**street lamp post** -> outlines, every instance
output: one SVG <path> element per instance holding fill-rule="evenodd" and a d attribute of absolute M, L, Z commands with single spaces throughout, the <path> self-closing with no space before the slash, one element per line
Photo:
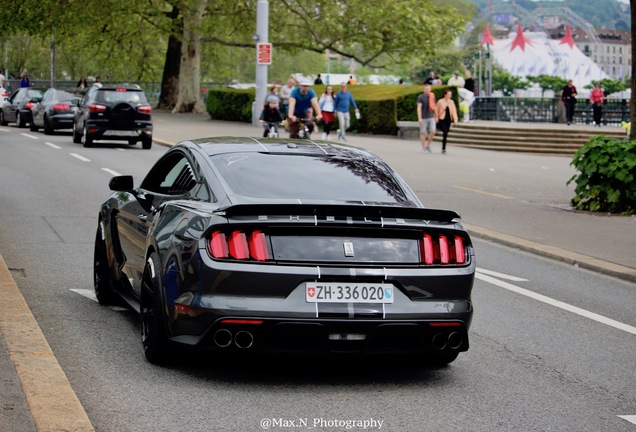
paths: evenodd
<path fill-rule="evenodd" d="M 265 99 L 267 91 L 268 71 L 268 64 L 261 64 L 259 58 L 258 45 L 268 43 L 268 24 L 269 6 L 267 0 L 258 0 L 256 12 L 257 22 L 256 28 L 257 32 L 254 38 L 257 44 L 256 55 L 256 80 L 255 99 L 252 110 L 252 124 L 256 127 L 262 107 L 262 103 Z"/>

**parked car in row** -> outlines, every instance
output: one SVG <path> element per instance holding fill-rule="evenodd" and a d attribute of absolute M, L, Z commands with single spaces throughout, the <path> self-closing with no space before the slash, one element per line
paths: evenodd
<path fill-rule="evenodd" d="M 135 85 L 107 86 L 100 84 L 94 84 L 89 89 L 74 114 L 73 123 L 73 142 L 82 143 L 86 147 L 90 147 L 94 141 L 103 140 L 107 141 L 116 140 L 123 140 L 132 145 L 141 142 L 144 149 L 150 149 L 152 145 L 152 110 L 141 87 Z"/>
<path fill-rule="evenodd" d="M 43 97 L 43 90 L 32 88 L 21 88 L 14 91 L 7 101 L 3 102 L 0 108 L 0 125 L 6 125 L 10 122 L 15 122 L 18 127 L 23 128 L 32 121 L 31 110 L 35 103 Z"/>
<path fill-rule="evenodd" d="M 76 94 L 54 88 L 50 88 L 44 94 L 41 100 L 37 101 L 32 108 L 32 119 L 30 126 L 30 131 L 36 131 L 40 128 L 44 128 L 44 133 L 48 135 L 53 133 L 56 129 L 71 129 L 73 126 L 73 118 L 74 112 L 82 98 Z"/>
<path fill-rule="evenodd" d="M 174 355 L 177 344 L 229 353 L 271 352 L 328 355 L 409 354 L 417 364 L 446 365 L 469 348 L 468 332 L 473 313 L 471 295 L 476 265 L 472 243 L 456 212 L 425 208 L 411 188 L 381 159 L 368 151 L 331 142 L 266 138 L 217 137 L 185 141 L 169 149 L 135 188 L 132 176 L 114 176 L 109 183 L 113 194 L 101 205 L 95 238 L 94 261 L 94 284 L 97 300 L 104 305 L 123 300 L 139 313 L 142 345 L 148 361 L 160 364 Z"/>

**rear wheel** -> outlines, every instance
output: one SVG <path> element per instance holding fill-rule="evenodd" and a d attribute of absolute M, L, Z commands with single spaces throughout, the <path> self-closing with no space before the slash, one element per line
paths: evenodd
<path fill-rule="evenodd" d="M 100 220 L 97 231 L 95 240 L 94 259 L 94 289 L 96 297 L 100 304 L 105 305 L 110 305 L 116 303 L 117 297 L 113 290 L 113 283 L 110 274 L 104 231 L 104 223 Z"/>
<path fill-rule="evenodd" d="M 150 137 L 146 137 L 142 138 L 142 148 L 145 149 L 150 149 L 152 146 L 152 138 Z"/>
<path fill-rule="evenodd" d="M 19 110 L 17 111 L 16 112 L 16 123 L 17 127 L 22 128 L 24 128 L 26 124 L 23 115 L 22 116 Z"/>
<path fill-rule="evenodd" d="M 43 122 L 43 126 L 44 132 L 46 135 L 50 135 L 54 133 L 54 129 L 50 122 L 46 116 L 44 116 Z"/>
<path fill-rule="evenodd" d="M 8 123 L 5 118 L 4 113 L 1 109 L 0 111 L 0 125 L 2 126 L 6 126 Z"/>
<path fill-rule="evenodd" d="M 148 259 L 145 267 L 141 290 L 140 307 L 140 326 L 142 346 L 146 357 L 148 361 L 154 364 L 161 364 L 170 360 L 169 351 L 169 343 L 164 315 L 164 303 L 162 293 L 162 284 L 159 266 L 159 259 L 157 253 L 152 253 Z"/>
<path fill-rule="evenodd" d="M 89 135 L 88 130 L 86 125 L 84 125 L 82 138 L 84 147 L 91 147 L 93 143 L 93 140 L 91 136 Z"/>
<path fill-rule="evenodd" d="M 75 122 L 73 125 L 73 142 L 77 144 L 81 143 L 82 138 L 82 134 L 77 132 L 76 126 Z"/>

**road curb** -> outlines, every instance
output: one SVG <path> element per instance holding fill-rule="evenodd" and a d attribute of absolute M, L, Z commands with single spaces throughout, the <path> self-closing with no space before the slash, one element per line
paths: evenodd
<path fill-rule="evenodd" d="M 495 231 L 485 228 L 463 223 L 471 236 L 491 241 L 545 257 L 563 262 L 603 274 L 632 282 L 636 282 L 636 269 L 601 260 L 596 258 L 562 249 L 557 247 L 546 245 Z"/>
<path fill-rule="evenodd" d="M 17 373 L 30 411 L 38 432 L 93 432 L 94 428 L 43 334 L 7 267 L 2 256 L 0 254 L 0 297 L 3 303 L 3 312 L 0 316 L 0 335 L 4 341 L 11 360 Z"/>

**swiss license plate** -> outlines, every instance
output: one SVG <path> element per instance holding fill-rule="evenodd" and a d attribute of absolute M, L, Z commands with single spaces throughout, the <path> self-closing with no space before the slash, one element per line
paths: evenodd
<path fill-rule="evenodd" d="M 306 293 L 306 301 L 310 303 L 374 303 L 378 304 L 394 302 L 394 286 L 391 284 L 384 284 L 334 283 L 308 282 L 305 287 Z"/>
<path fill-rule="evenodd" d="M 104 133 L 104 135 L 111 136 L 127 136 L 133 137 L 138 135 L 137 131 L 116 130 L 109 130 Z"/>

